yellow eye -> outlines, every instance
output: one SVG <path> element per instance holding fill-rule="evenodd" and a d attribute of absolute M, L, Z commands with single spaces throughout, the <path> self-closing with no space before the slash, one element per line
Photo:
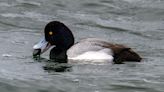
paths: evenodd
<path fill-rule="evenodd" d="M 49 35 L 53 35 L 53 32 L 51 31 L 50 30 Z"/>

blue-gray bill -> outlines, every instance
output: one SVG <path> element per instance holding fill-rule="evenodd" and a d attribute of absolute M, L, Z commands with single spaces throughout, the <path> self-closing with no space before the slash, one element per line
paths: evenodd
<path fill-rule="evenodd" d="M 40 59 L 40 55 L 46 51 L 51 47 L 51 44 L 46 41 L 44 37 L 37 43 L 37 44 L 33 46 L 33 58 L 36 60 Z"/>

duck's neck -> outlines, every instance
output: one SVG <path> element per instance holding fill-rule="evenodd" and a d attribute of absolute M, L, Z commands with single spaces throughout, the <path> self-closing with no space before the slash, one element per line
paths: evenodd
<path fill-rule="evenodd" d="M 55 62 L 60 63 L 67 63 L 68 60 L 66 52 L 67 52 L 67 50 L 59 49 L 61 48 L 54 47 L 50 52 L 50 59 Z"/>

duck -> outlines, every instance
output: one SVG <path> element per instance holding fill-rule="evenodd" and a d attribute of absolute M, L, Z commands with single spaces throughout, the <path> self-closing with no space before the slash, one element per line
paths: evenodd
<path fill-rule="evenodd" d="M 141 57 L 140 55 L 131 48 L 121 44 L 111 43 L 107 41 L 97 38 L 89 38 L 83 39 L 80 41 L 76 43 L 75 44 L 74 37 L 74 36 L 71 30 L 63 23 L 59 21 L 51 21 L 45 26 L 44 31 L 44 36 L 38 43 L 33 46 L 33 57 L 39 56 L 45 52 L 50 48 L 51 48 L 49 56 L 50 60 L 53 60 L 54 62 L 61 63 L 68 63 L 69 61 L 69 59 L 78 60 L 90 60 L 99 59 L 100 61 L 104 59 L 107 60 L 111 61 L 116 64 L 120 64 L 124 62 L 140 62 L 142 58 Z"/>

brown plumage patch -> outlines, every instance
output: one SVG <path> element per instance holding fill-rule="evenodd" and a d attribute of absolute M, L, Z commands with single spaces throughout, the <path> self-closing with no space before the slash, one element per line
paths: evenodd
<path fill-rule="evenodd" d="M 132 62 L 137 61 L 135 62 L 140 62 L 141 60 L 141 58 L 139 54 L 138 54 L 130 48 L 126 46 L 119 44 L 113 44 L 103 41 L 101 41 L 101 44 L 97 44 L 95 45 L 100 45 L 105 48 L 109 48 L 112 49 L 114 56 L 113 54 L 114 58 L 114 62 L 118 64 L 123 63 L 125 61 Z"/>

